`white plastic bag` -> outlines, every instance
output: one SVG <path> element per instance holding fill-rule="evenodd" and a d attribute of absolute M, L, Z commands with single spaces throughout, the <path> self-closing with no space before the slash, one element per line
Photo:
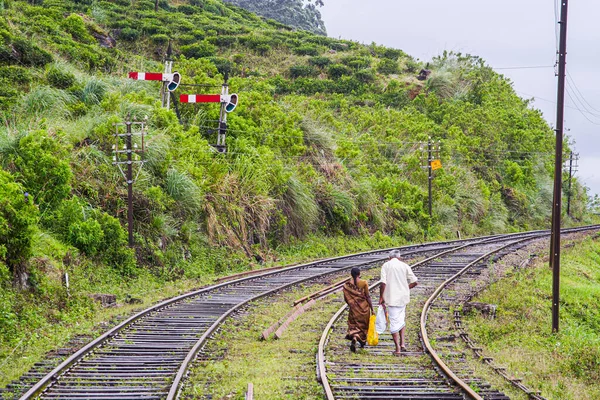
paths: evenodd
<path fill-rule="evenodd" d="M 380 334 L 384 333 L 388 328 L 388 319 L 385 306 L 379 305 L 378 308 L 376 316 L 376 331 L 379 335 Z"/>

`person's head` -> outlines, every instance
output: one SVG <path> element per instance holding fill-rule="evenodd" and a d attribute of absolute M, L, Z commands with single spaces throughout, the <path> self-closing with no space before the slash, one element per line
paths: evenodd
<path fill-rule="evenodd" d="M 394 249 L 389 254 L 389 259 L 393 259 L 396 258 L 400 260 L 402 256 L 400 250 Z"/>
<path fill-rule="evenodd" d="M 360 278 L 360 269 L 357 267 L 355 267 L 351 269 L 351 275 L 355 285 L 357 285 L 357 280 L 359 276 Z"/>

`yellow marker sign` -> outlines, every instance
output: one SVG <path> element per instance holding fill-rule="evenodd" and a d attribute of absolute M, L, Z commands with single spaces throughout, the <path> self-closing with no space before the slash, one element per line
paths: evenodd
<path fill-rule="evenodd" d="M 431 161 L 431 166 L 432 170 L 436 170 L 441 168 L 442 167 L 441 160 L 437 159 Z"/>

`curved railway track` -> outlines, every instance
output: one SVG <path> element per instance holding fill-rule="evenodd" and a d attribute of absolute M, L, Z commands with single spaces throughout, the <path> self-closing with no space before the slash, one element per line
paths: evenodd
<path fill-rule="evenodd" d="M 287 287 L 347 270 L 355 266 L 366 268 L 385 259 L 390 249 L 386 249 L 333 258 L 243 278 L 212 286 L 165 301 L 133 316 L 86 345 L 36 382 L 20 399 L 24 400 L 37 398 L 48 399 L 176 399 L 190 365 L 207 340 L 231 313 L 249 302 L 274 293 Z M 421 254 L 436 253 L 480 240 L 470 239 L 459 241 L 434 243 L 401 247 L 406 254 Z"/>
<path fill-rule="evenodd" d="M 441 314 L 449 311 L 449 305 L 458 302 L 456 291 L 447 290 L 453 283 L 460 279 L 467 281 L 485 270 L 489 261 L 496 260 L 527 245 L 531 241 L 549 236 L 547 232 L 532 232 L 523 234 L 489 238 L 445 250 L 412 266 L 419 279 L 419 285 L 413 291 L 411 303 L 407 309 L 407 326 L 408 350 L 400 360 L 391 354 L 393 342 L 389 334 L 381 335 L 379 346 L 367 347 L 358 354 L 349 354 L 347 344 L 344 338 L 346 306 L 342 307 L 332 318 L 322 334 L 317 355 L 317 376 L 323 385 L 328 400 L 339 399 L 460 399 L 469 398 L 478 400 L 485 399 L 503 400 L 509 397 L 493 388 L 486 382 L 475 377 L 473 372 L 466 365 L 462 351 L 449 342 L 445 342 L 452 332 L 439 321 Z M 564 230 L 565 234 L 585 230 L 599 229 L 595 226 Z M 542 398 L 534 392 L 528 392 L 529 398 Z M 376 283 L 370 286 L 372 291 L 379 287 Z M 437 335 L 434 341 L 429 339 L 429 335 Z M 432 318 L 432 326 L 428 326 L 428 320 Z"/>

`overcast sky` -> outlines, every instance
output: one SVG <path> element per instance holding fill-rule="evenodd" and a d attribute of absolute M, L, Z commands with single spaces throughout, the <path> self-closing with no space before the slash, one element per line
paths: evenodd
<path fill-rule="evenodd" d="M 321 10 L 329 36 L 355 40 L 367 44 L 373 42 L 400 49 L 425 62 L 447 50 L 478 55 L 514 82 L 514 88 L 524 98 L 536 98 L 534 106 L 542 110 L 547 121 L 555 127 L 556 113 L 556 79 L 553 68 L 517 69 L 500 69 L 510 67 L 553 66 L 556 58 L 555 11 L 554 0 L 435 0 L 417 1 L 395 0 L 325 0 L 325 6 Z M 598 73 L 600 65 L 600 0 L 579 0 L 570 2 L 569 15 L 567 60 L 569 73 L 573 80 L 569 85 L 575 100 L 567 99 L 565 118 L 566 133 L 575 141 L 575 151 L 580 154 L 579 170 L 576 174 L 592 192 L 600 194 L 600 79 Z M 581 102 L 577 101 L 575 85 L 581 93 Z"/>

